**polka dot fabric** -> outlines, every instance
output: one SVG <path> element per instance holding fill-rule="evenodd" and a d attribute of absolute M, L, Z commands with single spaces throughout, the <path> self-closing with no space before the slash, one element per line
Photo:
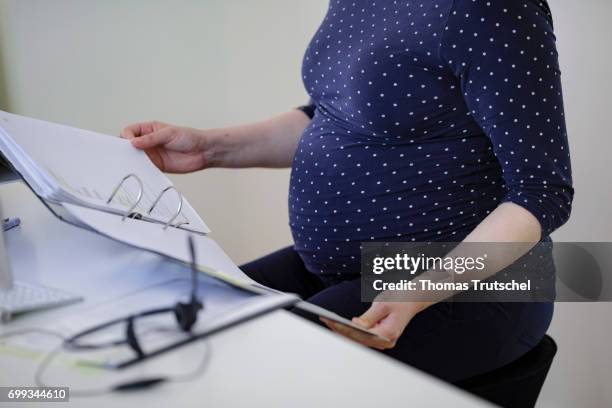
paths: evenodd
<path fill-rule="evenodd" d="M 311 272 L 327 276 L 359 275 L 359 243 L 365 241 L 460 241 L 498 205 L 508 200 L 524 207 L 538 218 L 546 236 L 569 218 L 573 191 L 557 54 L 548 5 L 542 1 L 520 0 L 354 1 L 332 0 L 325 19 L 306 50 L 302 70 L 303 80 L 316 112 L 300 141 L 294 158 L 289 191 L 290 222 L 296 249 Z"/>

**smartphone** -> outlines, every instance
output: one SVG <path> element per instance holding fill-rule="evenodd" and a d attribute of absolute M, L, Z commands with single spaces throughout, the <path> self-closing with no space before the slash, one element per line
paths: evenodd
<path fill-rule="evenodd" d="M 337 314 L 321 307 L 304 301 L 299 301 L 294 307 L 328 319 L 345 326 L 353 329 L 370 336 L 376 337 L 385 341 L 390 341 L 386 338 L 370 331 Z"/>

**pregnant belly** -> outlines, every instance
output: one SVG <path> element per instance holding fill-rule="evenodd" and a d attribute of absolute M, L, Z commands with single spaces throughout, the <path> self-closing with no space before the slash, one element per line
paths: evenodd
<path fill-rule="evenodd" d="M 359 250 L 361 241 L 460 241 L 500 202 L 505 193 L 498 164 L 483 138 L 432 141 L 425 143 L 390 143 L 376 139 L 307 130 L 299 143 L 293 163 L 289 192 L 289 218 L 296 249 L 311 272 L 328 275 L 349 274 L 358 276 L 360 268 Z"/>

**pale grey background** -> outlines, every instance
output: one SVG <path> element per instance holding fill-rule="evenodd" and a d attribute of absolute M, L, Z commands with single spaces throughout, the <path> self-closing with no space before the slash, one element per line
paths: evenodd
<path fill-rule="evenodd" d="M 0 0 L 0 105 L 13 112 L 117 135 L 123 126 L 134 121 L 157 119 L 183 125 L 204 128 L 255 120 L 290 109 L 308 99 L 300 82 L 300 65 L 303 51 L 328 6 L 325 0 L 203 0 L 199 1 L 107 0 Z M 609 169 L 612 143 L 609 133 L 610 104 L 608 98 L 612 93 L 609 19 L 612 15 L 612 3 L 605 0 L 550 0 L 558 37 L 576 192 L 574 211 L 570 222 L 555 234 L 558 241 L 610 241 L 612 237 L 612 173 Z M 286 198 L 288 170 L 213 170 L 173 179 L 212 228 L 215 237 L 238 264 L 291 242 L 287 221 Z M 612 406 L 612 304 L 559 304 L 551 331 L 561 348 L 539 402 L 541 407 Z"/>

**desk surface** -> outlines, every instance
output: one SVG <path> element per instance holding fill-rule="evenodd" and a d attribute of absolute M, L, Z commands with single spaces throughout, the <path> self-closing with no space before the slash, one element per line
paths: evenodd
<path fill-rule="evenodd" d="M 201 359 L 204 348 L 209 348 L 211 359 L 202 375 L 189 382 L 168 384 L 139 393 L 123 394 L 107 394 L 95 397 L 71 398 L 70 406 L 131 407 L 138 403 L 148 407 L 167 406 L 293 406 L 393 406 L 397 405 L 470 407 L 483 406 L 482 402 L 438 380 L 368 349 L 343 339 L 324 329 L 302 320 L 284 311 L 278 311 L 253 320 L 212 337 L 205 343 L 192 345 L 121 374 L 127 378 L 162 372 L 179 373 L 191 370 Z M 7 241 L 15 275 L 20 280 L 40 283 L 84 295 L 85 302 L 70 306 L 23 316 L 0 328 L 0 333 L 39 325 L 76 314 L 84 308 L 157 281 L 164 282 L 164 270 L 169 264 L 162 257 L 134 249 L 64 223 L 53 217 L 21 182 L 0 186 L 0 195 L 6 216 L 20 216 L 23 224 L 8 234 Z M 33 376 L 39 360 L 32 356 L 19 356 L 0 350 L 0 386 L 33 386 Z M 74 378 L 62 372 L 48 375 L 56 383 L 79 388 L 81 377 Z"/>

